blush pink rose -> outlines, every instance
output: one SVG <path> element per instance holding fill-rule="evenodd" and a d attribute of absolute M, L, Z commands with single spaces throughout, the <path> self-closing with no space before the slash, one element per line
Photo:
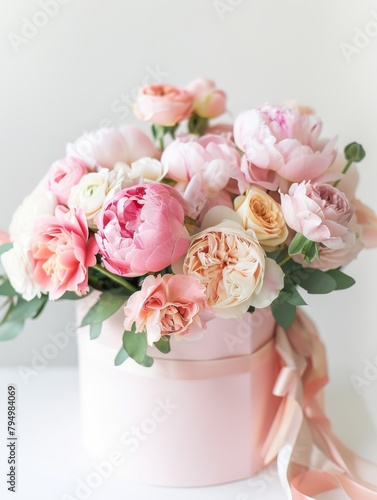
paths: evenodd
<path fill-rule="evenodd" d="M 279 265 L 273 260 L 267 257 L 254 232 L 250 229 L 244 229 L 239 218 L 234 211 L 226 207 L 215 207 L 208 211 L 203 221 L 201 232 L 192 236 L 190 246 L 184 258 L 173 267 L 174 272 L 187 274 L 196 278 L 205 286 L 208 305 L 212 308 L 216 315 L 222 317 L 240 317 L 252 306 L 259 308 L 267 307 L 279 294 L 284 285 L 284 274 Z"/>
<path fill-rule="evenodd" d="M 84 214 L 80 211 L 69 210 L 62 206 L 57 206 L 54 216 L 45 216 L 40 218 L 35 227 L 35 233 L 31 248 L 31 256 L 33 260 L 33 276 L 36 282 L 48 292 L 51 300 L 56 300 L 68 291 L 74 292 L 78 295 L 83 295 L 88 292 L 88 268 L 96 264 L 96 255 L 98 248 L 95 238 L 90 235 Z"/>
<path fill-rule="evenodd" d="M 110 271 L 118 275 L 130 277 L 140 276 L 150 272 L 158 272 L 179 259 L 187 250 L 189 243 L 189 235 L 184 225 L 185 211 L 185 202 L 179 193 L 173 188 L 165 184 L 150 183 L 143 185 L 138 185 L 127 188 L 120 191 L 106 203 L 97 218 L 98 231 L 96 237 L 103 260 L 104 266 Z"/>
<path fill-rule="evenodd" d="M 149 137 L 137 127 L 124 124 L 117 128 L 104 128 L 85 134 L 73 143 L 67 145 L 66 152 L 67 156 L 73 156 L 80 159 L 92 169 L 97 169 L 101 167 L 112 170 L 117 162 L 121 162 L 129 165 L 143 157 L 158 158 L 159 152 Z"/>
<path fill-rule="evenodd" d="M 335 144 L 336 138 L 331 140 L 321 139 L 322 122 L 318 121 L 313 121 L 309 115 L 302 114 L 296 109 L 291 110 L 283 107 L 277 107 L 266 105 L 260 108 L 247 111 L 242 113 L 236 118 L 234 126 L 234 136 L 236 144 L 245 154 L 246 161 L 242 162 L 242 170 L 250 183 L 258 182 L 263 187 L 270 189 L 276 189 L 279 178 L 294 182 L 300 182 L 304 180 L 316 180 L 330 167 L 336 156 Z"/>
<path fill-rule="evenodd" d="M 48 174 L 48 189 L 56 196 L 58 204 L 67 205 L 72 188 L 79 183 L 80 179 L 88 172 L 86 165 L 79 159 L 72 157 L 66 157 L 53 163 Z"/>
<path fill-rule="evenodd" d="M 348 232 L 343 235 L 342 238 L 343 246 L 340 248 L 333 249 L 320 244 L 319 247 L 319 258 L 315 257 L 309 264 L 305 261 L 302 254 L 297 254 L 292 256 L 293 260 L 300 263 L 305 267 L 309 267 L 319 269 L 323 271 L 327 271 L 332 269 L 336 269 L 347 265 L 354 260 L 355 260 L 360 251 L 364 248 L 364 242 L 362 236 L 362 227 L 358 224 L 355 216 L 353 216 L 348 226 Z"/>
<path fill-rule="evenodd" d="M 172 126 L 184 120 L 190 116 L 192 112 L 194 99 L 190 92 L 181 88 L 170 85 L 162 84 L 146 86 L 141 88 L 134 105 L 134 112 L 137 118 L 143 121 L 152 123 L 157 125 L 168 126 Z"/>
<path fill-rule="evenodd" d="M 150 275 L 143 281 L 141 289 L 130 297 L 124 310 L 125 317 L 124 328 L 130 331 L 134 322 L 136 327 L 136 332 L 146 331 L 149 345 L 157 341 L 163 336 L 173 335 L 177 338 L 186 337 L 195 337 L 203 331 L 206 327 L 205 317 L 208 316 L 209 310 L 206 301 L 205 287 L 193 276 L 165 274 L 163 277 Z"/>
<path fill-rule="evenodd" d="M 288 194 L 281 194 L 281 204 L 285 220 L 288 226 L 297 232 L 302 234 L 311 241 L 321 243 L 325 246 L 332 249 L 336 249 L 344 247 L 343 237 L 348 231 L 348 225 L 354 212 L 354 208 L 343 193 L 336 188 L 328 184 L 319 184 L 308 182 L 303 182 L 299 184 L 295 183 L 290 187 Z"/>
<path fill-rule="evenodd" d="M 186 86 L 186 88 L 194 97 L 194 112 L 199 116 L 205 118 L 214 118 L 219 116 L 225 112 L 226 108 L 226 96 L 225 92 L 217 88 L 215 82 L 211 80 L 200 78 L 198 78 Z"/>

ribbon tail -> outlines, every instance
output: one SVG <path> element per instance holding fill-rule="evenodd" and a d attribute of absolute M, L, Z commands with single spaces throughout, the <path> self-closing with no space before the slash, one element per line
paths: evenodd
<path fill-rule="evenodd" d="M 291 332 L 278 328 L 275 347 L 281 359 L 282 367 L 277 379 L 274 391 L 282 400 L 264 447 L 266 463 L 277 455 L 278 474 L 287 498 L 291 500 L 315 500 L 316 495 L 334 490 L 341 491 L 351 500 L 377 500 L 377 466 L 359 457 L 350 450 L 333 434 L 330 423 L 324 412 L 322 401 L 322 390 L 328 379 L 324 348 L 311 322 L 300 311 Z"/>

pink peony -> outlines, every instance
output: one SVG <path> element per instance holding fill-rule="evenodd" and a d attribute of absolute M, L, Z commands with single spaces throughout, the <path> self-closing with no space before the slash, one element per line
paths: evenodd
<path fill-rule="evenodd" d="M 48 174 L 48 189 L 56 196 L 58 204 L 67 205 L 72 188 L 79 183 L 80 179 L 88 172 L 86 165 L 79 159 L 72 157 L 66 157 L 53 163 Z"/>
<path fill-rule="evenodd" d="M 302 234 L 308 239 L 315 242 L 319 242 L 331 249 L 338 249 L 344 247 L 344 242 L 342 238 L 348 231 L 348 224 L 354 212 L 354 208 L 349 202 L 344 194 L 336 188 L 327 184 L 313 184 L 310 182 L 303 182 L 300 184 L 294 183 L 290 188 L 288 194 L 281 194 L 281 204 L 286 224 L 297 232 Z"/>
<path fill-rule="evenodd" d="M 225 112 L 226 108 L 226 95 L 224 91 L 217 89 L 215 82 L 211 80 L 200 78 L 198 78 L 186 86 L 186 88 L 194 97 L 194 112 L 199 116 L 205 118 L 214 118 L 219 116 Z"/>
<path fill-rule="evenodd" d="M 161 162 L 168 170 L 168 176 L 178 182 L 177 189 L 185 193 L 184 197 L 192 207 L 190 215 L 196 217 L 200 212 L 208 198 L 217 197 L 222 190 L 229 189 L 231 179 L 237 179 L 239 187 L 235 186 L 236 193 L 242 192 L 247 186 L 240 168 L 240 156 L 232 142 L 220 136 L 208 134 L 198 138 L 192 135 L 183 135 L 171 143 L 165 150 L 161 158 Z"/>
<path fill-rule="evenodd" d="M 140 276 L 148 272 L 158 272 L 173 263 L 185 253 L 189 244 L 189 235 L 184 225 L 185 211 L 185 202 L 179 193 L 173 188 L 165 184 L 149 183 L 144 185 L 133 186 L 120 191 L 105 204 L 97 219 L 98 231 L 96 237 L 103 259 L 104 266 L 110 271 L 116 274 L 129 277 Z"/>
<path fill-rule="evenodd" d="M 275 107 L 267 105 L 260 108 L 247 111 L 242 113 L 236 118 L 234 126 L 234 135 L 236 144 L 245 154 L 246 159 L 242 164 L 242 170 L 250 183 L 257 183 L 268 189 L 276 189 L 279 184 L 279 177 L 292 182 L 300 182 L 304 180 L 316 180 L 328 169 L 334 160 L 336 153 L 335 148 L 336 138 L 329 141 L 319 138 L 322 128 L 322 124 L 319 120 L 312 124 L 310 116 L 301 113 L 296 109 L 290 110 L 283 107 Z"/>
<path fill-rule="evenodd" d="M 58 206 L 55 211 L 55 216 L 41 216 L 36 224 L 34 238 L 32 242 L 31 255 L 33 262 L 33 276 L 36 282 L 49 292 L 50 299 L 54 300 L 60 298 L 65 292 L 70 291 L 82 295 L 88 291 L 88 268 L 96 264 L 96 255 L 98 248 L 94 237 L 90 237 L 84 214 L 80 211 L 69 210 L 62 206 Z"/>
<path fill-rule="evenodd" d="M 104 168 L 113 169 L 116 163 L 121 162 L 129 164 L 141 158 L 146 156 L 154 158 L 158 157 L 159 153 L 153 143 L 147 135 L 135 126 L 127 125 L 124 124 L 117 128 L 104 128 L 85 134 L 73 143 L 67 145 L 66 152 L 67 156 L 73 156 L 80 159 L 91 168 L 103 167 Z"/>
<path fill-rule="evenodd" d="M 186 90 L 174 86 L 163 84 L 155 84 L 148 86 L 142 87 L 134 105 L 134 113 L 140 120 L 152 123 L 157 125 L 172 126 L 184 120 L 190 116 L 192 112 L 194 97 Z"/>
<path fill-rule="evenodd" d="M 149 345 L 159 340 L 164 335 L 174 335 L 178 338 L 185 336 L 189 337 L 196 336 L 207 327 L 203 316 L 210 311 L 206 303 L 205 287 L 194 277 L 179 274 L 177 275 L 166 274 L 162 277 L 150 275 L 143 281 L 141 290 L 135 293 L 130 297 L 124 310 L 126 318 L 124 325 L 127 330 L 131 330 L 133 324 L 135 321 L 136 332 L 146 331 Z"/>

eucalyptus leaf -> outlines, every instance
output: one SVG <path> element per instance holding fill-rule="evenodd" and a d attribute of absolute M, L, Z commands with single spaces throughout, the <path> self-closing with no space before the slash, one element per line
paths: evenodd
<path fill-rule="evenodd" d="M 153 365 L 154 361 L 155 360 L 151 357 L 147 355 L 146 355 L 144 359 L 140 364 L 145 367 L 151 367 Z"/>
<path fill-rule="evenodd" d="M 17 296 L 19 295 L 15 290 L 8 279 L 4 279 L 1 284 L 0 287 L 0 296 Z"/>
<path fill-rule="evenodd" d="M 135 333 L 135 329 L 134 324 L 131 331 L 125 331 L 123 335 L 123 346 L 131 358 L 133 358 L 137 363 L 142 364 L 145 358 L 147 350 L 147 338 L 145 332 L 139 333 Z"/>
<path fill-rule="evenodd" d="M 24 326 L 24 322 L 20 321 L 8 321 L 0 325 L 0 341 L 4 341 L 12 339 L 16 337 L 22 330 Z"/>
<path fill-rule="evenodd" d="M 296 306 L 292 305 L 287 302 L 283 301 L 278 297 L 272 304 L 272 312 L 274 317 L 280 326 L 287 330 L 293 323 L 295 319 L 296 315 Z"/>
<path fill-rule="evenodd" d="M 326 294 L 331 292 L 337 288 L 337 283 L 335 279 L 329 274 L 325 272 L 321 271 L 317 269 L 312 269 L 308 268 L 303 275 L 300 280 L 299 285 L 303 288 L 309 293 L 314 294 Z"/>
<path fill-rule="evenodd" d="M 346 289 L 354 285 L 355 284 L 355 280 L 350 276 L 344 273 L 338 269 L 333 269 L 335 270 L 330 270 L 325 274 L 327 274 L 333 278 L 336 282 L 336 290 L 341 290 Z"/>
<path fill-rule="evenodd" d="M 169 353 L 171 349 L 170 344 L 170 338 L 169 338 L 165 340 L 164 338 L 160 338 L 160 340 L 154 343 L 154 346 L 161 352 L 165 354 Z"/>
<path fill-rule="evenodd" d="M 41 307 L 45 305 L 46 301 L 46 296 L 42 295 L 40 298 L 36 297 L 30 301 L 27 301 L 20 297 L 17 300 L 12 310 L 8 316 L 6 321 L 15 322 L 20 322 L 25 323 L 26 319 L 31 318 L 37 315 L 40 311 Z"/>
<path fill-rule="evenodd" d="M 129 355 L 122 345 L 114 361 L 115 366 L 119 366 L 120 365 L 129 357 Z"/>
<path fill-rule="evenodd" d="M 100 334 L 102 329 L 102 323 L 92 323 L 90 326 L 90 339 L 93 340 L 94 340 L 99 337 Z"/>
<path fill-rule="evenodd" d="M 95 303 L 82 320 L 81 327 L 89 325 L 95 323 L 101 323 L 113 315 L 126 301 L 124 295 L 116 295 L 110 292 L 105 291 L 101 294 L 97 302 Z"/>
<path fill-rule="evenodd" d="M 1 245 L 0 246 L 0 255 L 1 255 L 12 248 L 13 247 L 13 243 L 11 242 L 7 242 L 9 243 L 5 243 Z"/>

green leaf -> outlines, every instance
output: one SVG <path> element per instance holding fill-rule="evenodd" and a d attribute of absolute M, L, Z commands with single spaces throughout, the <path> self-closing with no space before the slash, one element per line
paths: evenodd
<path fill-rule="evenodd" d="M 22 330 L 24 326 L 24 322 L 18 322 L 8 321 L 3 324 L 0 325 L 0 341 L 4 341 L 12 339 L 16 337 Z"/>
<path fill-rule="evenodd" d="M 5 296 L 19 296 L 19 295 L 14 289 L 10 282 L 7 278 L 6 279 L 5 277 L 0 286 L 0 295 Z"/>
<path fill-rule="evenodd" d="M 300 254 L 305 246 L 309 240 L 302 234 L 300 233 L 296 233 L 296 234 L 289 246 L 288 251 L 289 255 L 293 255 Z"/>
<path fill-rule="evenodd" d="M 170 338 L 168 338 L 166 339 L 161 337 L 160 340 L 154 343 L 155 347 L 161 352 L 165 354 L 169 353 L 171 349 L 170 344 Z"/>
<path fill-rule="evenodd" d="M 306 262 L 309 263 L 316 257 L 318 258 L 319 256 L 319 243 L 317 242 L 313 242 L 308 240 L 303 249 L 302 248 L 302 253 Z"/>
<path fill-rule="evenodd" d="M 145 367 L 151 367 L 153 365 L 154 361 L 155 360 L 151 357 L 147 355 L 146 355 L 144 359 L 140 364 Z"/>
<path fill-rule="evenodd" d="M 90 339 L 93 340 L 94 340 L 99 337 L 102 327 L 102 323 L 92 323 L 90 326 Z"/>
<path fill-rule="evenodd" d="M 79 300 L 84 298 L 83 296 L 78 295 L 74 292 L 65 292 L 62 297 L 61 297 L 57 300 Z M 85 293 L 85 298 L 87 297 L 93 292 L 93 288 L 90 288 L 88 293 L 86 295 Z"/>
<path fill-rule="evenodd" d="M 336 282 L 336 290 L 341 290 L 346 289 L 354 285 L 355 284 L 355 280 L 351 277 L 338 269 L 333 269 L 335 270 L 329 270 L 326 274 L 330 275 Z"/>
<path fill-rule="evenodd" d="M 122 295 L 116 295 L 110 292 L 103 292 L 100 296 L 97 302 L 95 303 L 82 320 L 81 327 L 89 325 L 93 323 L 101 323 L 113 315 L 125 302 L 125 297 Z"/>
<path fill-rule="evenodd" d="M 299 285 L 303 288 L 309 293 L 314 294 L 326 294 L 331 292 L 337 288 L 337 284 L 334 278 L 327 273 L 316 269 L 306 268 L 300 279 Z"/>
<path fill-rule="evenodd" d="M 123 335 L 123 346 L 131 358 L 133 358 L 137 363 L 142 364 L 145 358 L 147 350 L 147 338 L 145 332 L 135 333 L 135 324 L 133 324 L 131 331 L 125 331 Z"/>
<path fill-rule="evenodd" d="M 288 288 L 283 290 L 281 293 L 285 301 L 292 305 L 297 306 L 307 305 L 306 304 L 306 302 L 297 290 L 295 286 L 293 284 Z"/>
<path fill-rule="evenodd" d="M 119 366 L 120 365 L 129 357 L 129 355 L 122 345 L 114 361 L 115 366 Z"/>
<path fill-rule="evenodd" d="M 247 311 L 247 312 L 252 314 L 253 313 L 255 312 L 255 307 L 253 306 L 249 306 L 248 310 Z"/>
<path fill-rule="evenodd" d="M 1 255 L 12 248 L 13 247 L 13 243 L 11 242 L 7 242 L 9 243 L 2 244 L 0 247 L 0 255 Z"/>
<path fill-rule="evenodd" d="M 272 312 L 274 317 L 280 326 L 287 330 L 293 323 L 295 319 L 296 315 L 296 306 L 282 300 L 279 296 L 272 304 Z"/>
<path fill-rule="evenodd" d="M 43 311 L 45 307 L 48 302 L 48 296 L 46 295 L 42 295 L 43 299 L 44 299 L 41 304 L 39 308 L 32 317 L 32 319 L 35 319 L 39 317 L 39 316 Z"/>
<path fill-rule="evenodd" d="M 25 323 L 26 319 L 31 318 L 37 315 L 41 308 L 46 302 L 46 296 L 42 295 L 40 298 L 36 297 L 30 301 L 27 301 L 20 297 L 18 299 L 9 315 L 6 320 L 12 322 L 18 322 Z"/>

